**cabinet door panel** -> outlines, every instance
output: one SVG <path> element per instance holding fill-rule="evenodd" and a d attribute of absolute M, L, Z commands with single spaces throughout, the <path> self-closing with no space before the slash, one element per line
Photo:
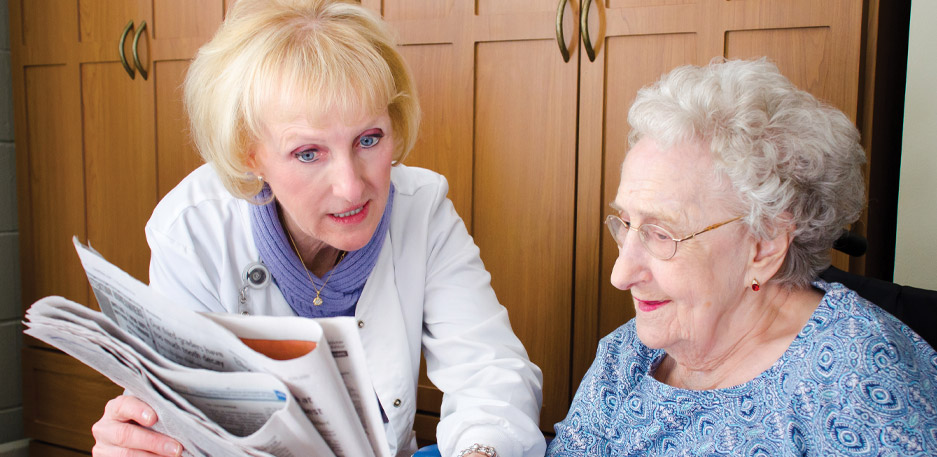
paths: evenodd
<path fill-rule="evenodd" d="M 538 12 L 555 12 L 558 5 L 556 1 L 550 0 L 514 0 L 510 1 L 496 0 L 476 0 L 477 9 L 479 16 L 509 14 L 526 14 Z"/>
<path fill-rule="evenodd" d="M 697 3 L 698 0 L 606 0 L 607 7 L 613 9 L 628 7 L 638 7 L 659 6 L 676 5 Z"/>
<path fill-rule="evenodd" d="M 530 356 L 546 374 L 544 382 L 543 424 L 551 424 L 563 416 L 567 406 L 560 400 L 568 396 L 569 342 L 570 330 L 567 323 L 571 312 L 573 249 L 573 220 L 575 195 L 576 67 L 548 57 L 556 52 L 554 42 L 538 40 L 478 44 L 477 56 L 474 203 L 474 222 L 475 236 L 499 299 L 508 308 L 514 331 L 524 343 Z M 550 104 L 547 108 L 539 101 L 549 99 Z"/>
<path fill-rule="evenodd" d="M 129 21 L 133 20 L 135 25 L 147 18 L 143 15 L 149 11 L 149 2 L 142 0 L 78 0 L 79 42 L 88 43 L 104 42 L 113 43 L 116 57 L 116 48 L 121 32 Z"/>
<path fill-rule="evenodd" d="M 847 64 L 835 49 L 842 49 L 844 45 L 835 43 L 837 39 L 842 41 L 835 27 L 804 27 L 779 29 L 730 31 L 726 33 L 726 58 L 749 58 L 768 56 L 778 67 L 797 87 L 842 110 L 855 122 L 857 114 L 858 80 L 858 68 Z M 849 270 L 850 260 L 849 255 L 832 249 L 832 263 L 842 270 Z"/>
<path fill-rule="evenodd" d="M 450 16 L 456 3 L 455 0 L 395 0 L 385 2 L 383 16 L 387 20 L 403 19 L 403 20 L 444 18 Z"/>
<path fill-rule="evenodd" d="M 154 121 L 148 106 L 152 106 L 152 95 L 148 94 L 149 84 L 142 84 L 128 78 L 120 63 L 89 63 L 81 66 L 82 95 L 84 108 L 82 122 L 85 147 L 85 174 L 86 178 L 88 241 L 107 259 L 143 282 L 147 282 L 149 251 L 143 231 L 144 225 L 156 203 L 156 164 L 153 140 Z"/>
<path fill-rule="evenodd" d="M 158 189 L 158 198 L 162 198 L 186 176 L 203 162 L 188 135 L 189 130 L 182 100 L 182 87 L 189 60 L 154 61 L 155 106 L 153 112 L 156 124 L 156 146 Z"/>
<path fill-rule="evenodd" d="M 222 0 L 159 0 L 153 4 L 153 19 L 152 38 L 159 40 L 178 38 L 211 37 L 220 25 L 224 15 L 224 6 Z"/>
<path fill-rule="evenodd" d="M 74 70 L 64 65 L 23 67 L 26 113 L 25 127 L 17 130 L 26 133 L 28 147 L 18 149 L 19 161 L 25 161 L 28 178 L 20 177 L 24 182 L 20 188 L 29 194 L 20 196 L 20 201 L 33 202 L 26 209 L 30 215 L 21 221 L 21 234 L 24 282 L 23 293 L 24 302 L 31 303 L 43 296 L 56 294 L 87 302 L 87 281 L 76 255 L 71 240 L 71 236 L 85 237 L 85 214 L 82 142 L 79 131 L 68 126 L 80 125 L 80 89 L 74 79 Z"/>
<path fill-rule="evenodd" d="M 456 128 L 461 108 L 471 103 L 470 93 L 452 94 L 455 77 L 456 49 L 451 43 L 401 46 L 400 51 L 410 67 L 420 70 L 413 72 L 423 115 L 423 119 L 416 146 L 404 162 L 409 165 L 424 167 L 442 174 L 447 178 L 450 188 L 449 197 L 468 227 L 472 227 L 471 201 L 472 187 L 471 175 L 472 159 L 470 128 Z"/>
<path fill-rule="evenodd" d="M 11 22 L 11 47 L 22 46 L 17 49 L 28 55 L 19 56 L 31 63 L 48 63 L 55 62 L 60 63 L 68 56 L 73 36 L 77 35 L 78 24 L 75 19 L 78 15 L 75 3 L 56 0 L 34 0 L 22 2 L 14 2 L 10 4 Z M 19 36 L 14 35 L 19 29 Z"/>
<path fill-rule="evenodd" d="M 100 417 L 108 400 L 121 394 L 122 389 L 97 372 L 67 355 L 58 352 L 28 347 L 22 351 L 23 369 L 23 405 L 26 435 L 31 438 L 54 443 L 74 449 L 90 452 L 94 442 L 90 432 L 91 427 Z"/>
<path fill-rule="evenodd" d="M 777 64 L 782 73 L 798 87 L 809 92 L 822 99 L 832 102 L 831 98 L 834 94 L 839 96 L 837 101 L 839 105 L 843 104 L 842 84 L 830 78 L 833 74 L 829 59 L 831 51 L 830 29 L 826 27 L 811 27 L 794 29 L 731 31 L 726 34 L 726 57 L 731 58 L 757 58 L 763 56 L 771 56 L 771 60 Z"/>
<path fill-rule="evenodd" d="M 681 33 L 637 36 L 613 37 L 607 40 L 607 65 L 605 99 L 605 142 L 603 150 L 605 164 L 603 179 L 603 215 L 612 213 L 607 204 L 614 200 L 620 181 L 620 167 L 628 148 L 628 135 L 630 131 L 627 120 L 628 111 L 638 89 L 658 79 L 660 75 L 677 66 L 694 63 L 697 54 L 695 34 Z M 600 240 L 602 255 L 600 275 L 602 279 L 599 300 L 599 335 L 606 335 L 635 315 L 630 293 L 614 288 L 608 279 L 618 255 L 618 248 L 603 225 Z"/>
<path fill-rule="evenodd" d="M 535 363 L 543 369 L 545 397 L 541 425 L 544 431 L 552 431 L 553 423 L 567 411 L 569 395 L 569 320 L 571 311 L 574 202 L 575 198 L 577 62 L 564 63 L 555 39 L 556 1 L 484 2 L 475 5 L 464 2 L 442 2 L 426 11 L 420 0 L 384 1 L 364 0 L 366 7 L 383 8 L 384 16 L 399 35 L 403 54 L 415 76 L 424 113 L 419 142 L 406 163 L 428 167 L 444 174 L 451 184 L 449 196 L 475 237 L 499 300 L 508 308 L 512 325 Z M 419 410 L 438 413 L 439 395 L 424 376 L 420 379 Z M 578 21 L 574 18 L 578 2 L 572 0 L 566 11 L 565 32 L 575 55 Z M 417 438 L 435 440 L 435 436 L 421 429 Z"/>

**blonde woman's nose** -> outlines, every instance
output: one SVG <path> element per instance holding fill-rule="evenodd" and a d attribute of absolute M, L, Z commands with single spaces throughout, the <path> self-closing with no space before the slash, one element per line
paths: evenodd
<path fill-rule="evenodd" d="M 338 197 L 350 202 L 359 202 L 363 194 L 365 186 L 365 172 L 364 167 L 359 164 L 354 160 L 346 158 L 338 158 L 332 163 L 333 167 L 331 174 L 333 193 Z"/>

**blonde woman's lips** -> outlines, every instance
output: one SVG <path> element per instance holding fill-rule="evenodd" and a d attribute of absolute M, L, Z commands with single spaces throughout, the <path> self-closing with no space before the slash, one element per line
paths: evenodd
<path fill-rule="evenodd" d="M 369 202 L 361 206 L 343 211 L 338 213 L 333 213 L 329 214 L 331 219 L 337 222 L 345 224 L 356 224 L 366 219 L 369 212 L 370 206 Z"/>

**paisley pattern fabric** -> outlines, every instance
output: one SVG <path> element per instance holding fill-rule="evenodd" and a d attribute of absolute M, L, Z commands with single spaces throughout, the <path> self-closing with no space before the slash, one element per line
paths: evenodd
<path fill-rule="evenodd" d="M 659 382 L 650 375 L 665 353 L 645 347 L 636 336 L 634 319 L 601 340 L 596 358 L 582 382 L 566 419 L 556 425 L 556 437 L 550 444 L 547 456 L 834 456 L 937 456 L 937 353 L 906 325 L 840 284 L 818 281 L 814 285 L 826 292 L 821 304 L 781 358 L 757 378 L 735 387 L 705 391 L 682 390 Z"/>

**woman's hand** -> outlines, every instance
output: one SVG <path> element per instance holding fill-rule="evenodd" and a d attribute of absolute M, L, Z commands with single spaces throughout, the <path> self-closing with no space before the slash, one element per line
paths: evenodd
<path fill-rule="evenodd" d="M 175 440 L 167 436 L 144 428 L 149 427 L 156 423 L 157 419 L 155 411 L 147 404 L 136 397 L 123 395 L 115 398 L 107 403 L 104 414 L 100 420 L 92 426 L 92 432 L 96 442 L 92 450 L 93 455 L 97 457 L 114 456 L 128 457 L 133 456 L 180 456 L 182 452 L 182 445 Z"/>

